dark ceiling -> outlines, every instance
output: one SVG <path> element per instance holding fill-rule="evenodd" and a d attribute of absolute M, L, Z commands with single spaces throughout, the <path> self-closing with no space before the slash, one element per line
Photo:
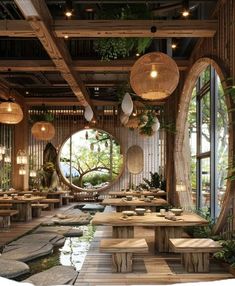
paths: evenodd
<path fill-rule="evenodd" d="M 143 11 L 153 19 L 169 20 L 170 19 L 181 19 L 182 4 L 182 0 L 156 1 L 141 0 L 131 1 L 111 1 L 102 0 L 98 1 L 86 0 L 79 1 L 73 0 L 72 5 L 74 10 L 72 19 L 98 19 L 107 18 L 111 10 L 115 16 L 115 12 L 128 5 L 131 9 L 135 9 Z M 16 89 L 26 97 L 49 97 L 53 98 L 64 97 L 74 97 L 73 93 L 58 71 L 45 71 L 29 72 L 21 71 L 17 72 L 13 71 L 5 72 L 0 72 L 0 77 L 1 81 Z M 128 71 L 120 72 L 93 72 L 80 72 L 79 73 L 87 88 L 91 98 L 98 100 L 118 100 L 116 95 L 118 86 L 128 83 L 129 75 Z M 34 38 L 20 38 L 0 37 L 0 60 L 49 60 L 50 58 L 38 39 Z M 197 38 L 182 38 L 180 39 L 172 39 L 177 43 L 177 47 L 174 51 L 169 46 L 173 40 L 171 39 L 154 39 L 146 52 L 153 51 L 159 51 L 167 53 L 177 60 L 188 59 L 196 42 Z M 95 39 L 83 38 L 70 38 L 65 41 L 72 59 L 77 60 L 91 59 L 100 60 L 100 56 L 94 51 L 93 43 Z M 190 19 L 209 19 L 217 1 L 207 0 L 189 1 L 190 13 Z M 0 20 L 7 19 L 11 20 L 16 19 L 25 19 L 22 15 L 13 0 L 2 0 L 0 3 Z M 66 6 L 66 0 L 57 1 L 53 0 L 46 0 L 47 5 L 54 20 L 59 19 L 65 19 L 64 13 Z M 135 52 L 128 57 L 131 59 L 136 58 Z M 112 12 L 109 17 L 112 19 Z"/>

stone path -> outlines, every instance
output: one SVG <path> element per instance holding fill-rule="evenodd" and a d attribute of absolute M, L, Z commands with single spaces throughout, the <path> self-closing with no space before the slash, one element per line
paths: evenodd
<path fill-rule="evenodd" d="M 30 261 L 36 258 L 44 256 L 48 254 L 52 253 L 53 247 L 54 246 L 50 243 L 44 242 L 28 242 L 30 243 L 22 244 L 8 245 L 4 248 L 3 253 L 1 256 L 1 260 L 2 259 L 18 260 L 24 262 Z"/>
<path fill-rule="evenodd" d="M 29 272 L 29 266 L 26 264 L 22 262 L 14 260 L 0 258 L 0 275 L 1 277 L 10 278 L 15 278 Z"/>
<path fill-rule="evenodd" d="M 73 228 L 69 226 L 42 226 L 38 228 L 34 233 L 55 233 L 60 234 L 66 237 L 79 237 L 83 235 L 83 231 L 78 228 Z"/>
<path fill-rule="evenodd" d="M 23 281 L 26 282 L 32 283 L 37 286 L 58 285 L 73 285 L 78 275 L 78 274 L 74 268 L 70 266 L 56 266 L 37 274 L 31 276 L 25 280 Z"/>

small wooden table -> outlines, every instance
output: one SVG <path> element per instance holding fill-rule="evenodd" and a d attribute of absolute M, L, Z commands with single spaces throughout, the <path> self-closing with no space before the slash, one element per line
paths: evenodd
<path fill-rule="evenodd" d="M 128 210 L 133 209 L 137 207 L 142 207 L 155 211 L 156 209 L 156 207 L 169 205 L 168 204 L 167 201 L 163 199 L 157 198 L 153 199 L 153 200 L 148 202 L 140 199 L 138 198 L 134 198 L 130 201 L 129 201 L 124 198 L 105 198 L 101 203 L 102 205 L 106 205 L 115 206 L 118 213 L 124 210 Z"/>
<path fill-rule="evenodd" d="M 155 246 L 156 252 L 169 252 L 169 238 L 182 238 L 183 227 L 189 226 L 209 224 L 207 220 L 194 213 L 184 213 L 177 218 L 181 219 L 176 221 L 166 219 L 158 213 L 153 213 L 147 214 L 143 216 L 132 216 L 124 219 L 121 213 L 111 212 L 113 213 L 96 213 L 93 218 L 92 223 L 94 225 L 105 225 L 112 226 L 113 234 L 113 238 L 134 238 L 134 227 L 141 226 L 149 226 L 155 228 Z"/>
<path fill-rule="evenodd" d="M 43 197 L 35 196 L 28 198 L 21 196 L 20 197 L 14 198 L 10 197 L 4 198 L 5 197 L 0 198 L 0 203 L 4 203 L 5 202 L 10 203 L 12 204 L 12 208 L 18 211 L 18 214 L 13 217 L 13 220 L 16 221 L 21 221 L 26 222 L 32 220 L 32 210 L 31 203 L 35 202 L 39 202 L 43 199 L 45 199 Z"/>

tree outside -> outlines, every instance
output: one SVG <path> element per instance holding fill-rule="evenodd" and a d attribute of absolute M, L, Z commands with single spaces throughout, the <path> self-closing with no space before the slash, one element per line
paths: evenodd
<path fill-rule="evenodd" d="M 116 140 L 111 135 L 104 131 L 92 129 L 84 129 L 71 136 L 64 144 L 60 153 L 60 168 L 63 175 L 71 184 L 84 189 L 99 189 L 107 186 L 118 177 L 122 169 L 123 163 L 123 156 L 121 153 L 120 146 Z"/>

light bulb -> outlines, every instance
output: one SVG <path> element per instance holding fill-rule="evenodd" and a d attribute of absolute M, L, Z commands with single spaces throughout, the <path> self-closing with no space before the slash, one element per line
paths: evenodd
<path fill-rule="evenodd" d="M 174 49 L 178 46 L 174 43 L 173 42 L 171 46 L 172 48 L 173 49 Z"/>
<path fill-rule="evenodd" d="M 183 18 L 184 17 L 188 17 L 189 15 L 189 11 L 188 10 L 184 10 L 182 13 Z"/>
<path fill-rule="evenodd" d="M 65 16 L 69 18 L 72 16 L 72 11 L 69 10 L 65 12 Z"/>
<path fill-rule="evenodd" d="M 11 103 L 9 103 L 7 109 L 8 112 L 12 112 L 12 108 Z"/>
<path fill-rule="evenodd" d="M 150 73 L 150 75 L 152 78 L 156 78 L 158 74 L 158 72 L 154 69 L 152 69 Z"/>
<path fill-rule="evenodd" d="M 44 132 L 46 131 L 46 129 L 44 125 L 41 127 L 41 131 Z"/>

